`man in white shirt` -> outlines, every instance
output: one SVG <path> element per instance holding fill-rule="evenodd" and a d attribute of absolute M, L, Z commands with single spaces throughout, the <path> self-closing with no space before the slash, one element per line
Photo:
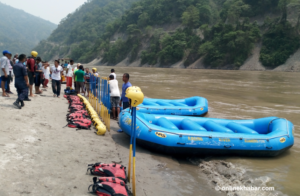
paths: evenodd
<path fill-rule="evenodd" d="M 74 61 L 72 60 L 70 60 L 70 64 L 67 65 L 66 75 L 67 81 L 67 87 L 72 87 L 72 82 L 73 72 L 72 68 L 73 70 L 72 66 L 73 68 Z"/>
<path fill-rule="evenodd" d="M 115 71 L 114 69 L 111 69 L 111 74 L 109 74 L 114 76 L 114 80 L 116 80 L 116 76 Z"/>
<path fill-rule="evenodd" d="M 114 79 L 114 75 L 110 75 L 109 77 L 110 93 L 110 99 L 113 115 L 113 119 L 116 120 L 117 120 L 116 113 L 116 107 L 117 109 L 117 114 L 119 117 L 120 109 L 119 103 L 120 101 L 120 93 L 118 83 L 118 81 Z"/>
<path fill-rule="evenodd" d="M 5 50 L 3 52 L 3 56 L 4 57 L 0 58 L 0 66 L 1 70 L 0 68 L 1 81 L 2 95 L 4 97 L 9 97 L 9 95 L 4 91 L 6 91 L 5 87 L 5 83 L 6 83 L 8 79 L 10 63 L 11 53 L 9 51 Z"/>
<path fill-rule="evenodd" d="M 55 60 L 55 66 L 52 66 L 50 69 L 52 80 L 52 88 L 54 95 L 52 96 L 56 97 L 56 95 L 59 99 L 60 98 L 61 84 L 61 77 L 63 70 L 63 69 L 59 64 L 59 60 Z"/>

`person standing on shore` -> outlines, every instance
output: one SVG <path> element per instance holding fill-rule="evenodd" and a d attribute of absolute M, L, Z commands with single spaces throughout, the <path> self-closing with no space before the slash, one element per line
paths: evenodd
<path fill-rule="evenodd" d="M 116 80 L 116 76 L 115 71 L 114 69 L 111 69 L 111 74 L 108 76 L 113 75 L 114 76 L 114 80 Z"/>
<path fill-rule="evenodd" d="M 28 86 L 29 88 L 28 74 L 26 68 L 23 63 L 26 61 L 26 56 L 25 54 L 21 54 L 18 59 L 19 61 L 18 63 L 13 66 L 13 69 L 15 77 L 15 86 L 17 90 L 18 96 L 17 100 L 12 104 L 19 109 L 20 109 L 25 106 L 24 101 L 28 95 Z"/>
<path fill-rule="evenodd" d="M 118 80 L 116 80 L 114 79 L 114 75 L 110 75 L 109 77 L 110 91 L 110 100 L 112 109 L 113 117 L 114 120 L 118 120 L 117 119 L 116 115 L 117 116 L 119 116 L 120 110 L 119 101 L 120 103 L 120 93 L 118 84 Z M 117 115 L 116 114 L 116 108 L 117 110 Z"/>
<path fill-rule="evenodd" d="M 12 60 L 11 59 L 12 55 L 10 55 L 9 62 L 10 62 L 9 71 L 7 83 L 6 88 L 6 93 L 11 94 L 13 94 L 10 89 L 10 83 L 13 82 L 13 68 L 14 64 Z"/>
<path fill-rule="evenodd" d="M 63 69 L 59 64 L 59 60 L 55 60 L 55 65 L 50 68 L 50 71 L 52 79 L 52 88 L 54 95 L 52 96 L 56 97 L 56 95 L 59 99 L 60 98 L 61 84 L 61 75 L 63 71 Z"/>
<path fill-rule="evenodd" d="M 76 90 L 76 83 L 77 77 L 75 76 L 75 72 L 80 68 L 78 67 L 82 64 L 78 63 L 77 65 L 78 66 L 74 68 L 73 75 L 74 83 L 74 87 Z"/>
<path fill-rule="evenodd" d="M 47 84 L 48 84 L 50 77 L 50 72 L 49 63 L 48 65 L 44 65 L 42 68 L 43 74 L 44 72 L 44 77 L 45 79 L 43 83 L 43 88 L 48 88 Z"/>
<path fill-rule="evenodd" d="M 18 59 L 18 54 L 15 54 L 13 60 L 13 64 L 17 64 L 19 60 Z"/>
<path fill-rule="evenodd" d="M 129 108 L 129 99 L 125 96 L 126 94 L 127 87 L 128 88 L 132 86 L 130 82 L 129 81 L 130 76 L 129 75 L 128 73 L 124 73 L 123 78 L 124 85 L 123 83 L 122 88 L 122 94 L 121 99 L 119 104 L 121 108 L 122 104 L 123 101 L 123 109 L 125 109 Z"/>
<path fill-rule="evenodd" d="M 0 62 L 1 71 L 0 69 L 1 80 L 2 96 L 4 97 L 8 97 L 10 96 L 6 93 L 5 84 L 7 82 L 8 78 L 10 62 L 9 59 L 11 57 L 11 53 L 9 51 L 5 50 L 3 52 L 3 57 L 1 57 Z"/>
<path fill-rule="evenodd" d="M 67 87 L 72 87 L 72 83 L 73 69 L 72 71 L 73 67 L 72 69 L 74 62 L 73 60 L 70 60 L 70 64 L 67 65 L 66 75 L 67 79 Z"/>
<path fill-rule="evenodd" d="M 87 97 L 89 97 L 90 87 L 90 81 L 91 73 L 89 72 L 89 68 L 86 68 L 86 72 L 84 77 L 85 81 L 85 85 L 87 94 Z"/>
<path fill-rule="evenodd" d="M 75 72 L 76 82 L 76 88 L 77 94 L 84 93 L 85 93 L 84 90 L 84 82 L 85 82 L 84 78 L 85 74 L 84 70 L 83 65 L 80 65 L 78 70 Z"/>
<path fill-rule="evenodd" d="M 30 84 L 29 88 L 30 94 L 29 92 L 30 96 L 29 94 L 30 97 L 34 97 L 33 93 L 32 90 L 33 92 L 33 87 L 35 75 L 35 70 L 36 58 L 38 54 L 36 51 L 32 51 L 31 54 L 32 56 L 27 59 L 27 66 L 28 72 L 29 84 Z"/>
<path fill-rule="evenodd" d="M 39 57 L 36 58 L 35 74 L 35 94 L 42 94 L 42 90 L 41 92 L 40 87 L 42 80 L 42 73 L 43 75 L 42 66 L 43 68 L 42 59 Z"/>

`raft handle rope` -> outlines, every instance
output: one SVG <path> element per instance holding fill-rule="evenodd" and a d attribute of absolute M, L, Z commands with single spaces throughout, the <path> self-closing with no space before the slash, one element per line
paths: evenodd
<path fill-rule="evenodd" d="M 287 131 L 287 135 L 290 139 L 290 137 L 288 129 L 288 120 L 285 118 L 276 118 L 272 120 L 271 120 L 268 125 L 268 130 L 267 128 L 268 133 L 270 133 L 269 128 L 271 123 L 272 125 L 273 121 L 277 120 L 282 119 L 286 120 Z"/>

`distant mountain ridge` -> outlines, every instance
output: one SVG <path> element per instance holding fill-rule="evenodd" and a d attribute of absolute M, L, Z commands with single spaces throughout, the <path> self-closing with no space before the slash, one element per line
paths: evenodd
<path fill-rule="evenodd" d="M 300 0 L 266 0 L 262 1 L 244 0 L 109 0 L 90 0 L 63 20 L 59 26 L 47 40 L 43 40 L 35 49 L 50 59 L 61 57 L 69 57 L 81 63 L 95 62 L 108 65 L 133 65 L 137 66 L 195 68 L 200 67 L 214 69 L 242 69 L 251 67 L 257 69 L 265 69 L 272 70 L 286 62 L 294 53 L 300 49 Z M 289 63 L 290 67 L 296 68 Z"/>
<path fill-rule="evenodd" d="M 24 53 L 28 54 L 38 43 L 39 41 L 48 37 L 57 26 L 57 25 L 45 20 L 25 12 L 25 11 L 17 9 L 7 5 L 0 2 L 0 50 L 2 51 L 6 49 L 11 51 L 13 53 Z"/>

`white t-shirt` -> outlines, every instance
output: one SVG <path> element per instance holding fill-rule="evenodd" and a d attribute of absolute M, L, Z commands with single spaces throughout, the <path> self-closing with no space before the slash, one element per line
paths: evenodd
<path fill-rule="evenodd" d="M 110 87 L 110 96 L 113 97 L 120 97 L 120 92 L 118 84 L 118 81 L 116 80 L 111 80 L 109 81 Z"/>
<path fill-rule="evenodd" d="M 97 72 L 92 74 L 94 74 L 94 76 L 98 77 L 99 75 Z"/>
<path fill-rule="evenodd" d="M 68 72 L 66 75 L 68 77 L 72 77 L 73 76 L 72 65 L 68 64 L 67 68 Z"/>
<path fill-rule="evenodd" d="M 114 75 L 114 80 L 116 80 L 116 74 L 115 73 L 111 73 L 110 75 Z"/>
<path fill-rule="evenodd" d="M 50 69 L 48 66 L 46 69 L 43 67 L 42 66 L 42 70 L 44 74 L 46 80 L 47 78 L 49 81 L 50 77 L 49 75 L 50 73 Z"/>
<path fill-rule="evenodd" d="M 53 65 L 50 69 L 52 73 L 51 76 L 53 80 L 61 80 L 61 73 L 63 70 L 63 68 L 59 65 L 57 68 L 54 66 Z"/>
<path fill-rule="evenodd" d="M 0 71 L 0 75 L 3 76 L 5 75 L 2 69 L 4 68 L 7 75 L 9 75 L 9 72 L 10 62 L 6 56 L 4 56 L 0 58 L 0 69 L 1 67 Z"/>

